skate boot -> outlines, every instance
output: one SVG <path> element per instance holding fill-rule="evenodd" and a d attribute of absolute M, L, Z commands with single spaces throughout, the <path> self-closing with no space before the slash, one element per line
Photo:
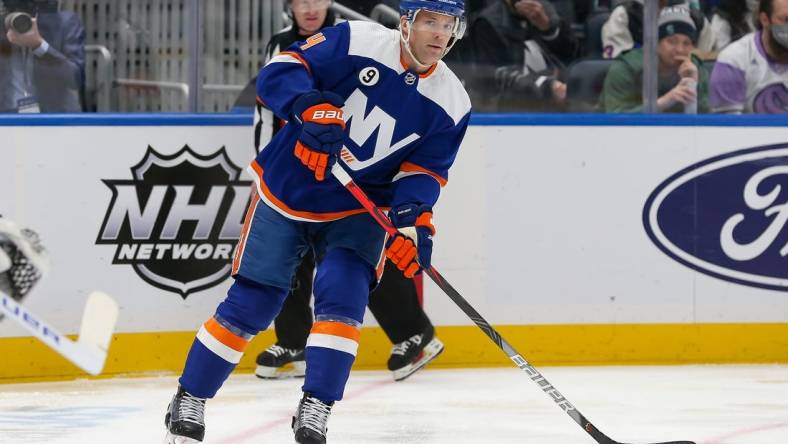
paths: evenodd
<path fill-rule="evenodd" d="M 388 361 L 388 368 L 393 374 L 394 381 L 402 381 L 426 365 L 437 357 L 443 351 L 444 347 L 443 343 L 434 336 L 434 327 L 430 327 L 422 333 L 412 336 L 408 340 L 395 344 L 392 349 L 391 355 Z"/>
<path fill-rule="evenodd" d="M 274 344 L 258 355 L 256 360 L 257 366 L 255 372 L 256 376 L 263 379 L 278 379 L 290 377 L 304 377 L 306 367 L 304 353 L 304 349 L 290 349 Z"/>
<path fill-rule="evenodd" d="M 165 425 L 167 429 L 167 434 L 165 440 L 165 444 L 184 444 L 202 442 L 205 434 L 204 415 L 205 399 L 192 396 L 181 387 L 179 386 L 177 392 L 168 406 L 167 412 L 165 416 Z"/>
<path fill-rule="evenodd" d="M 300 444 L 326 444 L 327 423 L 333 403 L 327 404 L 311 396 L 305 392 L 300 402 L 295 415 L 292 420 L 292 426 L 295 436 L 295 441 Z"/>

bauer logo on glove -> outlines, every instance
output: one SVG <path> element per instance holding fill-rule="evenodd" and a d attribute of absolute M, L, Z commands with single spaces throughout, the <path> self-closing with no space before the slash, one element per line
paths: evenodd
<path fill-rule="evenodd" d="M 343 146 L 345 125 L 341 108 L 344 104 L 344 100 L 337 94 L 327 91 L 322 92 L 314 90 L 301 96 L 295 101 L 292 110 L 293 118 L 302 125 L 301 133 L 294 149 L 294 155 L 308 168 L 315 173 L 315 180 L 322 181 L 330 174 L 330 170 Z"/>

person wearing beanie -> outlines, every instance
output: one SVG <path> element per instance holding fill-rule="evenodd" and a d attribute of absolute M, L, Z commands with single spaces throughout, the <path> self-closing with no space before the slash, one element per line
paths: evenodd
<path fill-rule="evenodd" d="M 659 41 L 657 49 L 658 69 L 658 90 L 657 111 L 663 113 L 703 113 L 708 112 L 708 76 L 702 68 L 702 61 L 691 53 L 696 47 L 698 32 L 688 8 L 684 5 L 666 7 L 661 10 L 658 22 L 658 33 Z M 623 53 L 617 57 L 608 71 L 600 98 L 599 106 L 603 112 L 631 113 L 642 112 L 643 108 L 642 86 L 643 70 L 643 51 L 641 47 Z"/>
<path fill-rule="evenodd" d="M 643 0 L 625 0 L 613 9 L 608 19 L 603 26 L 601 32 L 603 59 L 613 59 L 622 53 L 631 49 L 641 47 L 643 42 Z M 714 35 L 709 22 L 701 10 L 693 6 L 695 3 L 688 0 L 659 0 L 659 9 L 670 6 L 683 5 L 688 7 L 698 33 L 698 38 L 695 45 L 698 52 L 707 53 L 712 50 L 714 42 Z"/>

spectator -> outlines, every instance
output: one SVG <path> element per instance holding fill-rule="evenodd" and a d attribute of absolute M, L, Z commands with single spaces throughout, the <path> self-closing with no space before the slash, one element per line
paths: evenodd
<path fill-rule="evenodd" d="M 561 69 L 575 57 L 579 44 L 571 31 L 568 23 L 560 18 L 550 3 L 544 0 L 499 0 L 481 11 L 471 23 L 467 43 L 475 68 L 467 85 L 477 110 L 551 110 L 566 98 L 566 86 L 560 79 Z"/>
<path fill-rule="evenodd" d="M 720 53 L 711 76 L 710 103 L 714 112 L 723 113 L 743 113 L 788 114 L 788 0 L 760 0 L 756 25 L 758 30 L 730 44 Z"/>
<path fill-rule="evenodd" d="M 633 48 L 641 48 L 643 41 L 643 0 L 627 0 L 613 9 L 610 16 L 602 28 L 603 58 L 610 59 L 616 58 L 623 52 Z M 698 40 L 695 47 L 702 52 L 709 52 L 712 47 L 712 31 L 708 21 L 700 10 L 690 8 L 692 19 L 698 32 Z M 682 4 L 689 6 L 688 0 L 659 0 L 660 8 Z"/>
<path fill-rule="evenodd" d="M 715 12 L 710 23 L 712 35 L 712 42 L 711 51 L 716 52 L 720 51 L 732 42 L 755 30 L 753 16 L 758 7 L 758 0 L 722 0 Z"/>
<path fill-rule="evenodd" d="M 85 40 L 85 30 L 77 15 L 72 12 L 58 11 L 57 3 L 29 0 L 3 0 L 7 14 L 22 12 L 33 16 L 32 20 L 22 17 L 17 19 L 13 25 L 9 19 L 0 24 L 0 82 L 4 87 L 0 92 L 0 112 L 82 112 L 80 94 L 83 86 L 85 58 L 84 44 Z"/>
<path fill-rule="evenodd" d="M 664 7 L 659 16 L 658 27 L 659 42 L 657 50 L 658 68 L 658 95 L 657 106 L 658 112 L 691 112 L 697 106 L 697 112 L 708 112 L 708 79 L 701 60 L 691 53 L 695 48 L 697 33 L 695 24 L 686 5 Z M 600 106 L 604 112 L 642 112 L 642 101 L 643 49 L 639 48 L 623 53 L 614 61 L 605 79 L 603 90 L 600 99 Z"/>

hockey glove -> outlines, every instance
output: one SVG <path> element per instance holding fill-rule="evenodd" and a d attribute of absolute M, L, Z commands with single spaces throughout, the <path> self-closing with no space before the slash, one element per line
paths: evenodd
<path fill-rule="evenodd" d="M 345 124 L 341 108 L 344 104 L 344 100 L 334 92 L 313 90 L 300 96 L 295 102 L 292 109 L 293 118 L 302 125 L 301 133 L 295 147 L 294 154 L 306 166 L 315 173 L 316 180 L 323 181 L 333 165 L 343 145 Z"/>
<path fill-rule="evenodd" d="M 393 209 L 388 213 L 392 222 L 399 232 L 387 242 L 386 255 L 403 273 L 407 278 L 411 278 L 421 269 L 431 268 L 432 238 L 436 231 L 432 223 L 432 206 L 426 205 L 405 204 Z"/>
<path fill-rule="evenodd" d="M 40 241 L 37 233 L 28 229 L 20 229 L 10 220 L 0 216 L 0 291 L 10 296 L 16 301 L 20 301 L 33 287 L 49 269 L 49 261 L 47 253 Z"/>

